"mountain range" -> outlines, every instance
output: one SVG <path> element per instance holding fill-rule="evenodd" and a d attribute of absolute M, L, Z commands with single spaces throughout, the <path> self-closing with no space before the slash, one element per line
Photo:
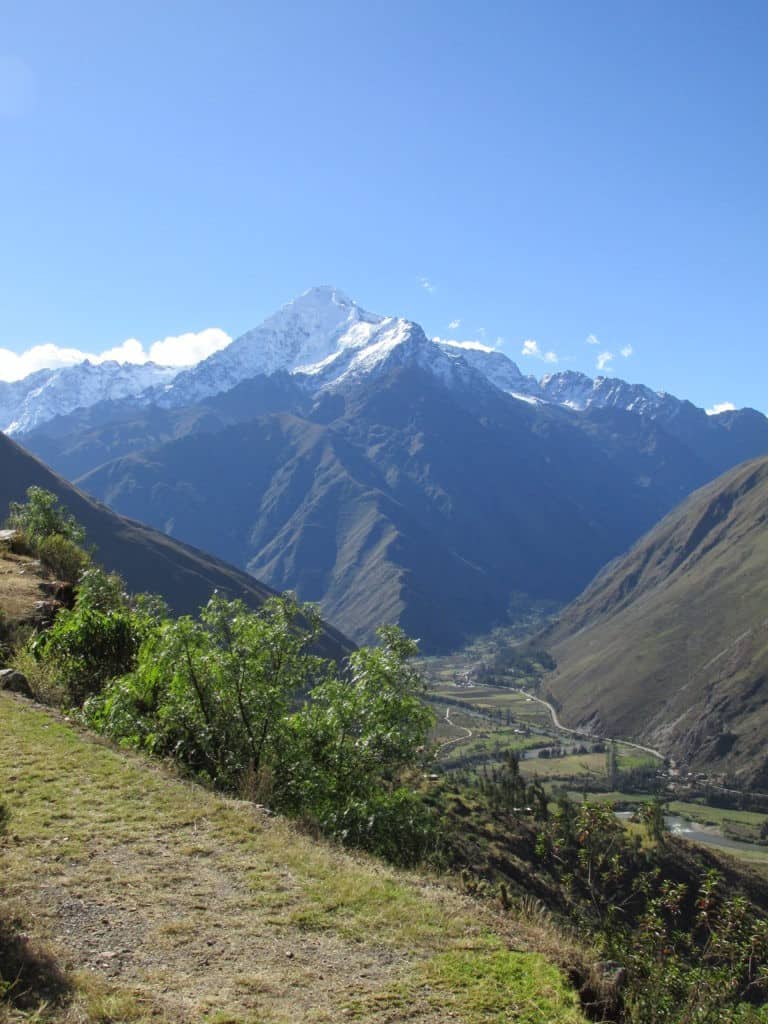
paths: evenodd
<path fill-rule="evenodd" d="M 421 639 L 424 650 L 445 650 L 508 619 L 513 608 L 533 599 L 563 603 L 577 595 L 603 565 L 626 549 L 691 492 L 736 464 L 768 452 L 768 419 L 751 409 L 710 416 L 690 403 L 639 385 L 567 372 L 536 379 L 522 374 L 511 358 L 482 344 L 432 340 L 412 321 L 368 313 L 333 287 L 313 289 L 197 366 L 180 372 L 149 369 L 160 376 L 145 386 L 102 393 L 101 401 L 62 402 L 61 414 L 47 419 L 30 391 L 25 421 L 16 415 L 15 435 L 49 464 L 116 510 L 237 564 L 277 589 L 292 588 L 301 598 L 319 602 L 324 614 L 357 641 L 368 641 L 381 621 L 395 621 Z"/>
<path fill-rule="evenodd" d="M 606 567 L 580 597 L 562 612 L 558 622 L 542 639 L 555 655 L 559 669 L 545 681 L 550 697 L 558 704 L 563 721 L 606 734 L 633 738 L 662 750 L 666 755 L 695 767 L 725 771 L 768 790 L 768 753 L 764 744 L 768 719 L 768 457 L 743 464 L 691 496 L 620 558 Z"/>

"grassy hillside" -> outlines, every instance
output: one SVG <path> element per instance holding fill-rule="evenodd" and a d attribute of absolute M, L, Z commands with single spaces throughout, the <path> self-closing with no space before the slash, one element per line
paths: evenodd
<path fill-rule="evenodd" d="M 544 642 L 556 656 L 559 670 L 547 679 L 547 689 L 561 708 L 566 724 L 586 724 L 612 735 L 639 738 L 674 757 L 713 769 L 738 772 L 763 787 L 768 785 L 768 767 L 764 744 L 768 718 L 768 458 L 744 464 L 695 494 L 652 530 L 624 557 L 609 565 L 579 599 L 567 608 Z"/>
<path fill-rule="evenodd" d="M 310 839 L 290 825 L 246 803 L 223 798 L 173 777 L 157 765 L 108 747 L 59 718 L 5 694 L 0 694 L 0 788 L 11 814 L 8 841 L 1 847 L 0 958 L 18 952 L 27 1010 L 0 1007 L 0 1020 L 54 1020 L 66 1024 L 175 1022 L 233 1024 L 352 1021 L 571 1024 L 584 1020 L 559 971 L 531 948 L 553 940 L 551 935 L 521 921 L 480 910 L 476 903 L 430 879 L 401 873 Z M 14 916 L 29 939 L 15 949 L 8 935 Z M 38 1016 L 35 1011 L 45 997 L 60 1001 Z"/>
<path fill-rule="evenodd" d="M 274 591 L 246 573 L 200 550 L 181 543 L 135 521 L 119 516 L 82 493 L 4 435 L 0 434 L 0 522 L 11 501 L 23 501 L 28 487 L 36 485 L 56 494 L 66 507 L 86 529 L 88 543 L 96 546 L 96 557 L 106 568 L 120 572 L 133 592 L 147 591 L 161 594 L 176 613 L 195 613 L 208 599 L 215 589 L 231 597 L 241 598 L 250 606 L 258 608 Z M 348 653 L 352 646 L 343 635 L 326 626 L 320 647 L 325 656 L 336 657 Z M 217 529 L 214 521 L 210 530 Z"/>

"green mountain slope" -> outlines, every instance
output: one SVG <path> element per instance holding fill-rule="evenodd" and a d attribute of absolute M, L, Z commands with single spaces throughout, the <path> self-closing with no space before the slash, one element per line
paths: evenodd
<path fill-rule="evenodd" d="M 244 802 L 227 799 L 180 780 L 142 758 L 116 751 L 48 714 L 0 692 L 0 789 L 10 809 L 12 837 L 1 853 L 0 956 L 4 922 L 18 914 L 34 950 L 43 947 L 69 976 L 57 985 L 63 1005 L 27 1018 L 69 1024 L 293 1024 L 341 1021 L 488 1024 L 583 1024 L 584 1019 L 560 971 L 531 948 L 543 934 L 510 917 L 498 915 L 430 878 L 398 872 L 372 860 L 312 840 L 286 822 Z M 31 1012 L 35 1004 L 35 973 L 30 971 L 27 1000 Z"/>
<path fill-rule="evenodd" d="M 55 493 L 87 531 L 87 543 L 96 545 L 96 558 L 109 569 L 120 572 L 133 592 L 147 591 L 161 594 L 177 614 L 194 613 L 206 602 L 214 590 L 242 599 L 255 608 L 275 592 L 246 573 L 198 549 L 182 543 L 139 523 L 118 515 L 82 493 L 4 435 L 0 434 L 0 517 L 4 516 L 10 502 L 23 501 L 28 486 L 37 485 Z M 337 631 L 327 626 L 319 648 L 329 657 L 341 657 L 351 649 L 349 641 Z M 217 529 L 214 521 L 210 530 Z"/>
<path fill-rule="evenodd" d="M 559 666 L 546 685 L 567 724 L 583 724 L 611 735 L 639 739 L 690 765 L 739 773 L 761 786 L 768 786 L 768 760 L 764 741 L 768 724 L 768 458 L 744 464 L 693 495 L 634 546 L 627 555 L 611 563 L 565 612 L 546 638 Z"/>

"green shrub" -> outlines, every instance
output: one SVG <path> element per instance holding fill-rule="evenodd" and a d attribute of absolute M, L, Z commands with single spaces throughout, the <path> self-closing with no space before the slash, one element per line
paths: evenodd
<path fill-rule="evenodd" d="M 36 550 L 41 541 L 55 535 L 59 535 L 81 546 L 85 539 L 85 530 L 61 504 L 53 493 L 37 486 L 31 486 L 26 493 L 26 503 L 11 503 L 9 507 L 8 526 L 21 532 L 31 547 Z"/>
<path fill-rule="evenodd" d="M 108 683 L 103 693 L 86 701 L 84 716 L 96 728 L 119 741 L 179 760 L 199 775 L 232 792 L 256 794 L 275 808 L 317 824 L 325 833 L 407 864 L 417 862 L 435 843 L 435 821 L 420 799 L 401 785 L 401 774 L 419 761 L 434 716 L 419 698 L 424 685 L 408 663 L 416 650 L 415 644 L 392 626 L 381 631 L 379 648 L 363 648 L 351 656 L 346 676 L 339 678 L 332 666 L 306 652 L 320 625 L 315 611 L 282 597 L 270 600 L 257 612 L 215 596 L 196 620 L 187 617 L 163 623 L 145 638 L 133 673 Z"/>
<path fill-rule="evenodd" d="M 68 703 L 79 706 L 89 696 L 100 692 L 107 681 L 132 671 L 145 632 L 131 611 L 126 609 L 104 613 L 87 607 L 76 606 L 75 610 L 59 612 L 51 629 L 39 636 L 33 643 L 33 650 L 39 661 L 54 666 Z"/>
<path fill-rule="evenodd" d="M 60 534 L 53 534 L 40 540 L 37 545 L 37 553 L 44 567 L 59 579 L 75 584 L 90 564 L 90 557 L 84 550 L 73 541 Z"/>
<path fill-rule="evenodd" d="M 44 704 L 51 705 L 59 705 L 66 703 L 67 695 L 66 691 L 60 680 L 59 667 L 52 659 L 45 659 L 35 656 L 29 643 L 16 651 L 11 661 L 11 666 L 25 675 L 30 686 L 34 699 Z"/>

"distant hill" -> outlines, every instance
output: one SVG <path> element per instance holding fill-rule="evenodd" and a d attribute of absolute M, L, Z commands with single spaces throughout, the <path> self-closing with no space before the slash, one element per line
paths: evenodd
<path fill-rule="evenodd" d="M 765 741 L 768 728 L 768 457 L 745 463 L 691 496 L 623 556 L 607 566 L 581 596 L 568 607 L 545 639 L 559 666 L 546 685 L 566 724 L 587 726 L 610 735 L 639 739 L 695 766 L 737 772 L 761 787 L 768 787 L 768 752 Z"/>
<path fill-rule="evenodd" d="M 57 475 L 13 441 L 0 433 L 0 520 L 4 517 L 10 501 L 23 501 L 28 487 L 36 485 L 55 493 L 87 531 L 87 542 L 96 545 L 96 558 L 108 568 L 122 573 L 132 591 L 145 591 L 161 594 L 177 614 L 194 613 L 206 602 L 214 590 L 243 600 L 256 609 L 275 592 L 249 575 L 197 549 L 174 540 L 148 527 L 118 515 L 88 497 Z M 320 649 L 329 656 L 338 657 L 352 649 L 349 641 L 336 630 L 326 626 Z"/>

